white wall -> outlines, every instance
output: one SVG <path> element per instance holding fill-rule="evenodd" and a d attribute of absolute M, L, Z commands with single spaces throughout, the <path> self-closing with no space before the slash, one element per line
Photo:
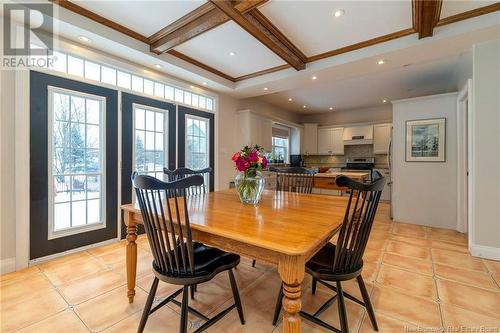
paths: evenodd
<path fill-rule="evenodd" d="M 472 162 L 473 178 L 472 199 L 474 226 L 472 232 L 472 240 L 471 251 L 474 255 L 491 257 L 500 260 L 500 39 L 474 45 L 473 50 L 473 117 L 472 121 L 473 151 Z"/>
<path fill-rule="evenodd" d="M 367 108 L 349 109 L 350 110 L 333 111 L 326 113 L 307 115 L 303 115 L 299 118 L 301 123 L 316 123 L 320 125 L 337 125 L 369 122 L 390 121 L 392 118 L 392 106 L 389 104 L 383 106 Z"/>
<path fill-rule="evenodd" d="M 15 98 L 15 72 L 4 70 L 0 72 L 1 78 L 0 89 L 1 93 L 0 118 L 0 159 L 1 163 L 0 170 L 0 243 L 0 259 L 2 262 L 2 269 L 7 268 L 6 266 L 10 265 L 10 259 L 15 257 L 15 192 L 15 179 L 14 175 L 15 167 Z"/>
<path fill-rule="evenodd" d="M 392 197 L 394 221 L 452 229 L 456 229 L 457 219 L 457 135 L 456 129 L 457 125 L 456 113 L 457 93 L 450 93 L 397 101 L 393 101 L 393 124 L 394 128 L 393 137 L 393 193 Z M 425 119 L 446 117 L 446 162 L 405 162 L 406 120 L 412 120 Z"/>

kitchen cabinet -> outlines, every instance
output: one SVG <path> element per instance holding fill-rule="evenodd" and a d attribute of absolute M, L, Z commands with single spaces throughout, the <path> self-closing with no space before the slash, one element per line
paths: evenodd
<path fill-rule="evenodd" d="M 318 128 L 318 154 L 323 155 L 344 155 L 343 128 Z"/>
<path fill-rule="evenodd" d="M 304 134 L 303 149 L 303 153 L 306 155 L 316 155 L 318 152 L 318 124 L 309 123 L 305 123 L 307 124 L 304 124 Z"/>
<path fill-rule="evenodd" d="M 240 146 L 251 145 L 259 145 L 263 147 L 265 151 L 271 151 L 272 139 L 272 131 L 273 121 L 259 115 L 253 113 L 248 110 L 238 112 L 238 116 L 240 132 Z"/>
<path fill-rule="evenodd" d="M 389 145 L 391 137 L 392 129 L 392 124 L 388 123 L 389 124 L 377 124 L 373 126 L 373 154 L 388 154 Z"/>
<path fill-rule="evenodd" d="M 367 125 L 363 126 L 356 126 L 348 127 L 344 128 L 343 135 L 344 145 L 370 144 L 374 143 L 373 142 L 373 125 Z"/>

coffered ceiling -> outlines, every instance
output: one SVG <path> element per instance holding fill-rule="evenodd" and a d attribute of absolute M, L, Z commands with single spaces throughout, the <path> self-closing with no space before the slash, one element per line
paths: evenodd
<path fill-rule="evenodd" d="M 320 60 L 335 57 L 345 53 L 414 34 L 421 38 L 432 37 L 434 28 L 500 10 L 500 2 L 472 0 L 410 0 L 388 1 L 298 1 L 259 0 L 165 1 L 113 1 L 51 0 L 60 6 L 146 44 L 153 55 L 167 54 L 209 73 L 232 82 L 238 82 L 276 72 L 292 70 L 300 72 Z"/>

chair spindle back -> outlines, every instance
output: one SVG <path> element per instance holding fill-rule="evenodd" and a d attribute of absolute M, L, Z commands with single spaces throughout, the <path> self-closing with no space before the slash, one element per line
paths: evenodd
<path fill-rule="evenodd" d="M 167 177 L 168 182 L 170 182 L 188 177 L 194 175 L 199 175 L 203 176 L 204 181 L 201 186 L 193 186 L 187 189 L 186 193 L 188 196 L 195 195 L 204 194 L 209 192 L 208 186 L 208 182 L 211 171 L 212 173 L 212 168 L 208 168 L 197 170 L 190 169 L 188 168 L 182 167 L 174 170 L 170 170 L 164 167 L 164 173 Z"/>
<path fill-rule="evenodd" d="M 144 226 L 154 259 L 154 264 L 161 273 L 170 276 L 175 275 L 188 276 L 194 274 L 194 252 L 186 196 L 186 190 L 193 186 L 199 186 L 203 184 L 203 178 L 200 174 L 170 182 L 164 182 L 156 178 L 146 175 L 140 175 L 135 172 L 132 176 L 132 182 L 135 189 L 142 216 L 144 221 Z"/>
<path fill-rule="evenodd" d="M 276 190 L 280 191 L 288 192 L 305 193 L 311 194 L 314 183 L 314 170 L 298 167 L 293 167 L 291 168 L 271 168 L 270 171 L 276 171 Z"/>
<path fill-rule="evenodd" d="M 333 271 L 347 271 L 355 269 L 361 265 L 362 258 L 366 247 L 382 191 L 386 181 L 379 173 L 376 180 L 368 184 L 357 182 L 345 176 L 341 176 L 336 179 L 336 184 L 341 187 L 346 187 L 350 189 L 350 194 L 343 222 L 338 236 L 333 266 Z"/>

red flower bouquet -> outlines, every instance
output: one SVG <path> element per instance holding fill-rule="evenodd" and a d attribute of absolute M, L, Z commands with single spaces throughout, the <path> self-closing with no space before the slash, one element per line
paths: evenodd
<path fill-rule="evenodd" d="M 252 147 L 246 146 L 241 150 L 237 152 L 232 156 L 232 160 L 235 164 L 236 169 L 240 172 L 237 176 L 235 184 L 239 194 L 240 199 L 243 203 L 256 204 L 259 202 L 264 186 L 264 180 L 261 175 L 261 171 L 266 168 L 268 162 L 264 154 L 264 149 L 257 145 Z"/>

